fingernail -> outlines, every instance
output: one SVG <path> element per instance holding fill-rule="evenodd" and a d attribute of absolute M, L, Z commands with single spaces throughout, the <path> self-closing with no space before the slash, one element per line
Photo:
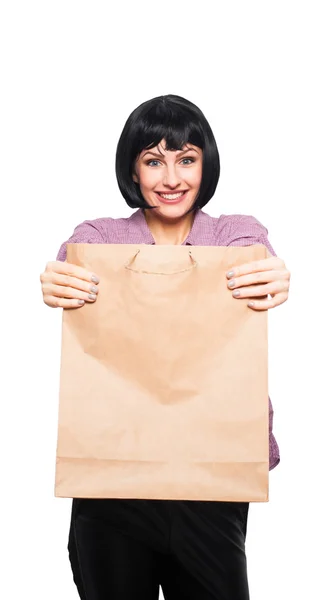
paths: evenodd
<path fill-rule="evenodd" d="M 233 293 L 234 298 L 235 297 L 239 297 L 240 295 L 240 291 L 239 290 L 235 290 Z"/>
<path fill-rule="evenodd" d="M 98 284 L 100 281 L 98 277 L 93 275 L 91 278 L 91 281 L 96 284 Z"/>
<path fill-rule="evenodd" d="M 229 280 L 232 276 L 233 278 L 234 272 L 235 271 L 229 271 L 229 273 L 228 271 L 226 275 Z"/>
<path fill-rule="evenodd" d="M 82 306 L 83 305 L 85 304 L 85 301 L 83 300 L 78 300 L 78 304 Z"/>
<path fill-rule="evenodd" d="M 229 289 L 230 288 L 233 288 L 235 285 L 235 280 L 231 280 L 228 284 Z"/>
<path fill-rule="evenodd" d="M 90 291 L 94 293 L 95 294 L 97 294 L 98 290 L 99 289 L 95 286 L 91 286 L 90 289 Z"/>
<path fill-rule="evenodd" d="M 251 302 L 248 303 L 249 308 L 250 307 L 254 307 L 255 305 L 255 303 L 251 301 Z"/>
<path fill-rule="evenodd" d="M 94 294 L 89 294 L 88 297 L 89 299 L 94 300 L 95 300 L 97 296 Z"/>

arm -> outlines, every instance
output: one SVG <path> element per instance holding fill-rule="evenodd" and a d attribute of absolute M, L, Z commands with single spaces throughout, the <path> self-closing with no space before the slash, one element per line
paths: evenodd
<path fill-rule="evenodd" d="M 60 307 L 66 309 L 82 307 L 86 302 L 93 303 L 97 299 L 99 278 L 96 274 L 66 261 L 68 243 L 101 243 L 104 241 L 101 234 L 92 222 L 85 222 L 75 228 L 74 232 L 67 242 L 63 243 L 58 253 L 56 261 L 48 262 L 44 271 L 40 277 L 42 286 L 43 300 L 46 305 L 55 308 Z"/>
<path fill-rule="evenodd" d="M 227 246 L 245 246 L 257 244 L 264 244 L 271 255 L 266 259 L 245 264 L 236 267 L 227 273 L 228 287 L 232 292 L 233 297 L 239 299 L 250 298 L 248 306 L 254 310 L 267 310 L 279 306 L 288 299 L 290 283 L 290 273 L 282 259 L 278 258 L 267 237 L 268 231 L 258 220 L 251 216 L 237 215 L 231 215 L 223 225 L 222 234 L 227 236 Z"/>
<path fill-rule="evenodd" d="M 236 246 L 245 246 L 257 244 L 264 244 L 268 250 L 270 257 L 264 261 L 259 261 L 263 264 L 242 265 L 231 274 L 227 274 L 228 282 L 228 288 L 232 290 L 240 288 L 241 295 L 236 297 L 247 297 L 259 290 L 261 294 L 266 295 L 268 292 L 263 291 L 264 286 L 259 286 L 259 279 L 262 278 L 265 271 L 258 270 L 258 267 L 266 267 L 273 262 L 273 266 L 285 266 L 283 262 L 276 258 L 276 254 L 268 239 L 268 231 L 263 225 L 252 216 L 234 215 L 228 217 L 224 215 L 220 220 L 221 245 Z M 279 448 L 273 433 L 273 424 L 274 410 L 269 396 L 269 454 L 270 458 L 269 467 L 270 470 L 274 469 L 280 462 L 280 457 Z M 249 308 L 262 309 L 270 308 L 270 306 L 262 304 L 264 300 L 255 300 L 252 298 L 254 305 Z M 289 281 L 290 274 L 282 268 L 278 268 L 279 273 L 282 281 Z M 248 286 L 257 283 L 257 288 L 241 287 L 239 286 Z M 233 278 L 235 281 L 235 286 L 229 286 Z"/>

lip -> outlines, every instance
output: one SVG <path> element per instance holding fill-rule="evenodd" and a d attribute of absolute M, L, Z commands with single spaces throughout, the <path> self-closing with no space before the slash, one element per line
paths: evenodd
<path fill-rule="evenodd" d="M 173 193 L 180 193 L 182 192 L 182 196 L 173 200 L 168 200 L 159 195 L 164 193 L 165 194 L 171 193 L 173 192 L 155 192 L 160 202 L 165 204 L 172 205 L 177 204 L 183 201 L 185 198 L 187 194 L 188 190 L 180 190 L 176 192 Z"/>

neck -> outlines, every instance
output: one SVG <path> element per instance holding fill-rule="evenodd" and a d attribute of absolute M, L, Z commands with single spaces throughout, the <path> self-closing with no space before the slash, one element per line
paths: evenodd
<path fill-rule="evenodd" d="M 181 245 L 185 240 L 189 234 L 193 224 L 195 214 L 192 212 L 189 214 L 184 216 L 177 220 L 169 221 L 162 219 L 152 210 L 144 210 L 144 215 L 148 226 L 157 245 Z"/>

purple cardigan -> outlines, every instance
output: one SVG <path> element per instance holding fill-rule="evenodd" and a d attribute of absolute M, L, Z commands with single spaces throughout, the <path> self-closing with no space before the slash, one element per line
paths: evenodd
<path fill-rule="evenodd" d="M 217 219 L 200 210 L 196 213 L 190 233 L 183 243 L 184 245 L 213 246 L 246 246 L 256 244 L 264 244 L 272 255 L 276 255 L 267 238 L 267 229 L 252 216 L 238 215 L 222 215 Z M 63 243 L 57 256 L 57 260 L 66 261 L 66 243 L 83 243 L 136 244 L 140 243 L 155 244 L 155 241 L 147 224 L 142 210 L 138 210 L 127 218 L 101 218 L 90 221 L 85 221 L 76 227 L 73 234 L 67 242 Z M 269 397 L 269 438 L 270 458 L 269 467 L 271 471 L 280 461 L 279 448 L 272 431 L 273 427 L 273 407 Z"/>

